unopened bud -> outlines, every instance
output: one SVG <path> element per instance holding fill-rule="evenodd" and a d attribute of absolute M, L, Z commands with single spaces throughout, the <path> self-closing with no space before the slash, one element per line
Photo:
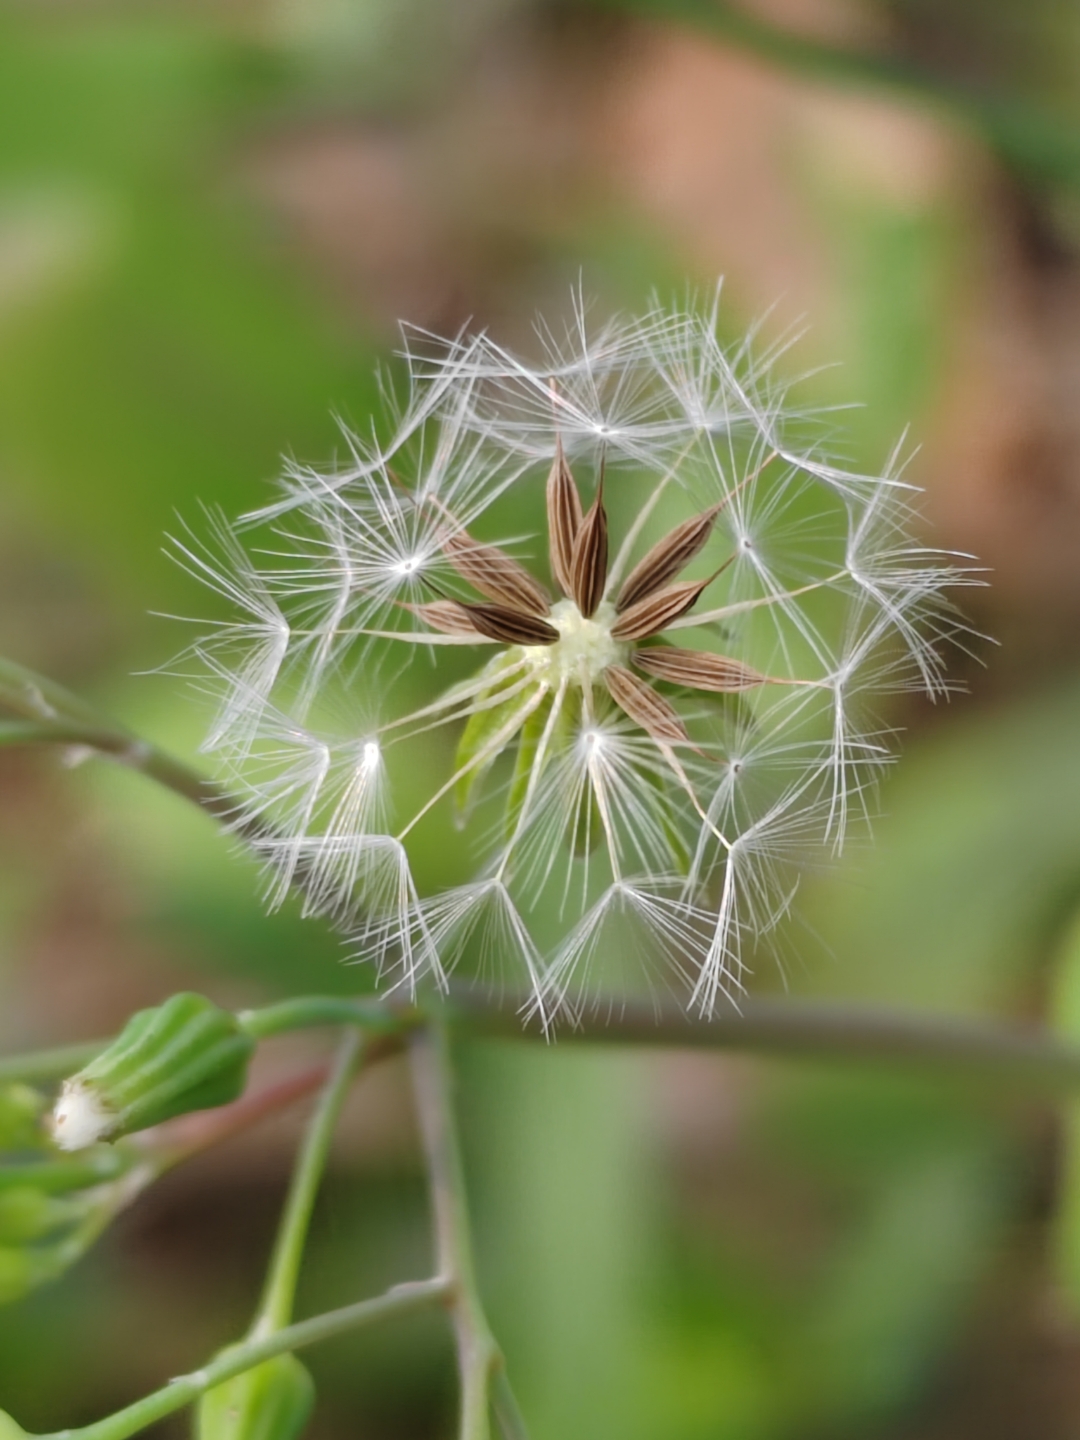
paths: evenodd
<path fill-rule="evenodd" d="M 0 1151 L 15 1151 L 40 1147 L 44 1137 L 39 1121 L 46 1104 L 45 1099 L 39 1092 L 24 1084 L 16 1083 L 0 1087 Z"/>
<path fill-rule="evenodd" d="M 84 1205 L 77 1201 L 57 1199 L 33 1184 L 0 1189 L 0 1245 L 16 1245 L 40 1239 L 76 1219 L 84 1210 Z"/>
<path fill-rule="evenodd" d="M 315 1400 L 314 1384 L 308 1371 L 294 1355 L 284 1354 L 263 1363 L 206 1392 L 197 1406 L 196 1440 L 297 1440 L 306 1425 Z"/>
<path fill-rule="evenodd" d="M 52 1133 L 58 1147 L 74 1150 L 153 1126 L 177 1115 L 226 1104 L 242 1094 L 254 1041 L 241 1031 L 234 1016 L 194 993 L 177 994 L 160 1006 L 134 1014 L 114 1043 L 64 1084 L 52 1114 Z"/>
<path fill-rule="evenodd" d="M 21 1298 L 41 1283 L 43 1267 L 39 1256 L 28 1248 L 2 1245 L 0 1249 L 0 1304 L 9 1304 Z"/>

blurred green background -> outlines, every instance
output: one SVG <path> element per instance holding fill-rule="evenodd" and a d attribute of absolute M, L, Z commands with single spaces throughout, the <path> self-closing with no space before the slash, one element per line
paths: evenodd
<path fill-rule="evenodd" d="M 341 446 L 336 415 L 363 429 L 400 318 L 447 333 L 469 320 L 527 348 L 534 313 L 561 314 L 579 277 L 601 312 L 723 276 L 731 335 L 766 312 L 765 337 L 805 320 L 808 333 L 785 362 L 815 403 L 858 405 L 839 417 L 851 460 L 876 469 L 908 426 L 930 543 L 976 553 L 993 583 L 967 604 L 986 641 L 955 662 L 971 693 L 942 707 L 896 702 L 906 755 L 886 784 L 876 842 L 804 885 L 781 967 L 762 959 L 753 986 L 1056 1024 L 1080 1035 L 1080 183 L 1080 8 L 1071 0 L 577 0 L 128 0 L 32 0 L 0 6 L 0 651 L 85 691 L 166 747 L 194 756 L 205 717 L 185 683 L 161 671 L 185 637 L 163 614 L 203 614 L 206 598 L 162 552 L 163 536 L 213 503 L 231 513 L 261 501 L 283 453 L 325 464 Z M 1080 1118 L 1040 1105 L 880 1072 L 711 1057 L 487 1044 L 461 1051 L 461 1101 L 485 1290 L 535 1440 L 1066 1439 L 1080 1434 Z M 282 992 L 367 985 L 319 925 L 260 913 L 252 871 L 200 816 L 113 767 L 0 754 L 0 1045 L 9 1050 L 111 1032 L 131 1011 L 184 985 L 243 1006 Z M 292 1116 L 170 1176 L 63 1282 L 0 1314 L 0 1403 L 32 1430 L 84 1423 L 195 1364 L 247 1323 L 298 1128 Z M 357 1089 L 321 1206 L 301 1303 L 305 1313 L 426 1270 L 426 1212 L 404 1076 L 391 1066 Z M 453 1374 L 448 1338 L 433 1319 L 338 1341 L 309 1356 L 321 1396 L 312 1436 L 420 1440 L 452 1434 Z M 296 1045 L 267 1055 L 267 1071 L 296 1065 Z"/>

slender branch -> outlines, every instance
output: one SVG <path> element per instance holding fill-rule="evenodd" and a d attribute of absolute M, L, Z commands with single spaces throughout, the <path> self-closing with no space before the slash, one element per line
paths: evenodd
<path fill-rule="evenodd" d="M 84 747 L 113 759 L 199 806 L 212 817 L 228 826 L 230 832 L 255 844 L 278 839 L 272 826 L 249 810 L 243 801 L 221 785 L 142 738 L 61 685 L 0 656 L 0 708 L 29 723 L 20 727 L 0 722 L 0 745 L 4 744 L 3 723 L 8 725 L 8 744 L 58 744 Z M 311 866 L 301 858 L 292 879 L 296 889 L 303 892 L 308 884 Z"/>
<path fill-rule="evenodd" d="M 490 1395 L 492 1407 L 503 1434 L 504 1440 L 529 1440 L 527 1428 L 509 1381 L 504 1363 L 500 1365 L 492 1377 Z"/>
<path fill-rule="evenodd" d="M 195 1402 L 203 1393 L 267 1360 L 363 1326 L 415 1312 L 448 1300 L 449 1285 L 442 1277 L 397 1285 L 380 1296 L 331 1311 L 229 1349 L 195 1372 L 175 1378 L 169 1384 L 103 1420 L 81 1427 L 39 1437 L 38 1440 L 124 1440 L 159 1420 Z"/>
<path fill-rule="evenodd" d="M 109 1043 L 108 1038 L 0 1058 L 0 1086 L 15 1082 L 34 1083 L 56 1080 L 75 1073 L 104 1049 Z"/>
<path fill-rule="evenodd" d="M 847 1003 L 769 998 L 747 999 L 739 1007 L 706 1019 L 690 1016 L 676 999 L 645 1006 L 612 999 L 602 999 L 556 1034 L 554 1043 L 709 1049 L 787 1057 L 895 1064 L 1052 1092 L 1080 1090 L 1080 1049 L 1034 1029 L 1027 1031 L 993 1022 L 929 1015 Z M 552 1040 L 552 1034 L 527 1013 L 528 996 L 510 997 L 454 986 L 449 1000 L 410 1004 L 367 997 L 310 996 L 243 1013 L 238 1017 L 248 1033 L 257 1038 L 320 1025 L 353 1024 L 372 1037 L 365 1063 L 401 1048 L 409 1031 L 439 1017 L 457 1033 L 480 1037 Z M 102 1041 L 0 1059 L 0 1083 L 51 1079 L 76 1070 L 109 1042 Z"/>
<path fill-rule="evenodd" d="M 220 818 L 234 815 L 237 803 L 217 785 L 131 731 L 104 712 L 62 686 L 6 658 L 0 657 L 0 708 L 26 723 L 21 729 L 6 721 L 0 737 L 10 743 L 51 743 L 81 745 L 111 757 L 153 779 Z"/>
<path fill-rule="evenodd" d="M 965 83 L 898 55 L 836 46 L 775 25 L 747 5 L 721 0 L 592 0 L 596 4 L 689 26 L 713 35 L 795 74 L 834 85 L 855 85 L 887 90 L 948 109 L 975 126 L 1007 162 L 1047 179 L 1076 184 L 1080 177 L 1080 141 L 1064 120 L 1045 107 Z"/>
<path fill-rule="evenodd" d="M 1066 1092 L 1080 1088 L 1080 1048 L 1033 1029 L 1029 1032 L 990 1021 L 964 1019 L 848 1003 L 760 997 L 706 1019 L 690 1015 L 676 998 L 645 1005 L 598 996 L 594 1004 L 555 1034 L 555 1043 L 710 1049 L 796 1058 L 831 1059 L 904 1065 L 1043 1090 Z M 309 996 L 241 1015 L 247 1033 L 260 1037 L 310 1025 L 349 1023 L 371 1028 L 391 1044 L 431 1018 L 441 1018 L 456 1032 L 480 1037 L 552 1040 L 552 1033 L 529 1011 L 529 995 L 509 996 L 454 985 L 448 1000 L 405 1005 L 391 1000 Z"/>
<path fill-rule="evenodd" d="M 417 1108 L 431 1191 L 437 1269 L 449 1282 L 448 1301 L 455 1329 L 461 1394 L 460 1440 L 490 1440 L 491 1384 L 504 1366 L 503 1357 L 488 1324 L 479 1293 L 472 1248 L 463 1171 L 451 1100 L 452 1075 L 446 1030 L 434 1020 L 411 1031 L 408 1042 Z M 506 1415 L 517 1428 L 503 1431 L 516 1439 L 524 1436 L 524 1427 L 504 1374 L 499 1388 L 501 1424 Z"/>
<path fill-rule="evenodd" d="M 262 1299 L 251 1332 L 253 1338 L 283 1328 L 290 1319 L 310 1219 L 338 1117 L 361 1059 L 362 1039 L 357 1029 L 349 1029 L 342 1040 L 332 1069 L 318 1104 L 309 1122 L 296 1162 L 269 1266 Z"/>
<path fill-rule="evenodd" d="M 251 1038 L 259 1040 L 290 1031 L 318 1026 L 344 1024 L 361 1028 L 368 1036 L 400 1034 L 411 1025 L 424 1021 L 424 1012 L 413 1005 L 377 997 L 357 998 L 338 996 L 300 996 L 258 1009 L 241 1012 L 237 1018 L 240 1025 Z"/>
<path fill-rule="evenodd" d="M 783 1057 L 897 1064 L 1037 1090 L 1068 1092 L 1080 1088 L 1080 1046 L 1065 1043 L 1034 1028 L 1028 1032 L 996 1022 L 845 1002 L 764 997 L 748 999 L 708 1018 L 690 1015 L 675 997 L 652 1004 L 624 1002 L 617 997 L 598 996 L 588 1010 L 583 1010 L 556 1035 L 556 1043 L 619 1045 L 726 1050 Z M 491 995 L 454 988 L 448 1003 L 450 1021 L 457 1030 L 477 1036 L 508 1037 L 524 1033 L 537 1040 L 551 1041 L 550 1030 L 528 1009 L 529 995 L 498 1002 Z"/>

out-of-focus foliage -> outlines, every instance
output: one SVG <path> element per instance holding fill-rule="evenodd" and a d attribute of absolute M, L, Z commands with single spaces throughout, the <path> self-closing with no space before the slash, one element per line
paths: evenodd
<path fill-rule="evenodd" d="M 447 330 L 475 315 L 524 345 L 533 308 L 581 277 L 602 308 L 730 270 L 725 323 L 738 334 L 765 297 L 780 300 L 772 335 L 805 306 L 815 331 L 790 367 L 844 361 L 804 385 L 806 403 L 868 402 L 828 422 L 850 457 L 877 467 L 906 424 L 925 445 L 908 472 L 929 487 L 939 542 L 966 549 L 1004 535 L 980 618 L 1008 641 L 967 699 L 930 716 L 902 698 L 883 721 L 909 728 L 872 846 L 856 847 L 802 897 L 784 947 L 790 990 L 1038 1019 L 1049 966 L 1063 966 L 1057 1023 L 1075 1037 L 1075 941 L 1063 940 L 1080 893 L 1076 589 L 1042 558 L 1041 544 L 1080 545 L 1066 323 L 1077 285 L 1077 9 L 1071 4 L 694 5 L 548 6 L 517 0 L 270 0 L 245 6 L 8 4 L 0 14 L 0 650 L 94 691 L 136 728 L 191 754 L 203 727 L 202 699 L 171 674 L 132 677 L 180 651 L 187 631 L 146 611 L 195 612 L 204 600 L 160 551 L 164 532 L 200 522 L 200 503 L 235 512 L 260 500 L 283 452 L 324 463 L 342 445 L 334 414 L 363 429 L 375 400 L 372 363 L 392 346 L 394 313 Z M 1070 1436 L 1076 1418 L 1039 1391 L 1038 1364 L 998 1363 L 1013 1350 L 1075 1366 L 1080 1337 L 1070 1313 L 1047 1339 L 1046 1313 L 1076 1292 L 1075 1117 L 1055 1231 L 1060 1280 L 1047 1279 L 1046 1117 L 1004 1099 L 860 1070 L 478 1045 L 459 1059 L 484 1285 L 535 1440 L 782 1440 L 796 1436 L 977 1434 L 989 1393 L 998 1436 Z M 0 1039 L 9 1048 L 113 1032 L 128 1013 L 186 985 L 244 1005 L 289 987 L 354 989 L 371 983 L 317 926 L 260 914 L 253 871 L 202 818 L 105 764 L 63 771 L 46 760 L 5 752 L 0 770 Z M 271 1132 L 234 1163 L 204 1161 L 166 1181 L 82 1264 L 0 1317 L 0 1402 L 33 1431 L 87 1421 L 232 1341 L 247 1321 L 287 1162 L 287 1137 Z M 426 1219 L 401 1090 L 391 1078 L 361 1095 L 315 1235 L 301 1308 L 341 1303 L 425 1266 Z M 446 1337 L 425 1320 L 312 1351 L 319 1435 L 443 1435 L 453 1381 Z M 763 953 L 753 984 L 777 988 L 780 972 Z M 876 62 L 823 67 L 822 49 Z"/>

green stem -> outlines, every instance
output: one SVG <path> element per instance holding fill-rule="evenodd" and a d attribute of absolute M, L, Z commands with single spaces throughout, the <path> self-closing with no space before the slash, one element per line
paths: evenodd
<path fill-rule="evenodd" d="M 237 1018 L 240 1025 L 251 1038 L 259 1040 L 290 1031 L 318 1026 L 344 1024 L 358 1027 L 370 1035 L 399 1034 L 411 1025 L 423 1021 L 423 1013 L 415 1007 L 377 998 L 353 998 L 337 996 L 301 996 L 259 1009 L 241 1012 Z"/>
<path fill-rule="evenodd" d="M 91 728 L 100 728 L 113 734 L 125 733 L 130 741 L 135 738 L 89 703 L 57 683 L 8 659 L 0 657 L 0 706 L 15 715 L 29 721 L 68 722 Z"/>
<path fill-rule="evenodd" d="M 457 1032 L 504 1039 L 522 1035 L 563 1044 L 622 1045 L 729 1051 L 796 1059 L 840 1060 L 921 1068 L 962 1079 L 971 1078 L 1039 1091 L 1074 1091 L 1080 1088 L 1080 1048 L 1034 1030 L 1027 1032 L 991 1021 L 971 1020 L 850 1003 L 759 997 L 707 1018 L 689 1015 L 676 999 L 643 1005 L 601 997 L 554 1036 L 526 1011 L 528 996 L 500 1003 L 491 996 L 454 990 L 448 1003 L 449 1019 Z"/>
<path fill-rule="evenodd" d="M 244 1030 L 258 1039 L 312 1026 L 350 1024 L 396 1048 L 411 1030 L 438 1015 L 458 1033 L 479 1037 L 542 1040 L 563 1044 L 624 1045 L 742 1052 L 780 1057 L 854 1061 L 915 1067 L 1039 1091 L 1068 1092 L 1080 1089 L 1080 1048 L 1034 1030 L 1028 1032 L 996 1023 L 882 1009 L 864 1005 L 761 997 L 707 1019 L 688 1015 L 677 1001 L 641 1005 L 597 999 L 596 1006 L 553 1035 L 527 1014 L 527 996 L 512 999 L 455 987 L 449 999 L 429 1005 L 333 996 L 306 996 L 239 1015 Z M 76 1070 L 108 1043 L 102 1041 L 0 1059 L 0 1083 L 51 1079 Z"/>
<path fill-rule="evenodd" d="M 493 1377 L 491 1385 L 491 1404 L 505 1440 L 529 1440 L 527 1428 L 509 1381 L 504 1364 L 500 1364 Z"/>
<path fill-rule="evenodd" d="M 1027 1033 L 993 1022 L 942 1017 L 855 1004 L 760 997 L 707 1019 L 689 1015 L 675 999 L 646 1005 L 602 1000 L 553 1036 L 528 1011 L 528 997 L 508 998 L 454 986 L 449 1000 L 436 1002 L 437 1008 L 366 998 L 305 996 L 240 1016 L 244 1029 L 258 1038 L 312 1025 L 352 1023 L 388 1038 L 401 1035 L 439 1015 L 458 1033 L 491 1038 L 526 1038 L 561 1043 L 710 1049 L 795 1058 L 832 1059 L 913 1066 L 1048 1091 L 1080 1090 L 1080 1048 L 1038 1032 Z"/>
<path fill-rule="evenodd" d="M 431 1192 L 437 1269 L 448 1280 L 450 1307 L 455 1330 L 461 1395 L 459 1440 L 490 1440 L 491 1385 L 505 1364 L 485 1315 L 479 1293 L 471 1240 L 465 1182 L 451 1099 L 453 1081 L 446 1030 L 442 1024 L 432 1021 L 411 1031 L 408 1040 L 417 1109 Z M 515 1440 L 525 1437 L 523 1424 L 504 1375 L 499 1388 L 501 1424 L 505 1414 L 518 1429 L 506 1431 Z"/>
<path fill-rule="evenodd" d="M 359 1302 L 287 1327 L 268 1336 L 253 1338 L 227 1351 L 196 1372 L 173 1379 L 167 1386 L 102 1420 L 83 1427 L 56 1432 L 37 1440 L 124 1440 L 166 1416 L 194 1402 L 207 1391 L 269 1359 L 376 1322 L 408 1314 L 448 1300 L 449 1285 L 441 1278 L 397 1285 L 378 1298 Z"/>
<path fill-rule="evenodd" d="M 330 1075 L 307 1127 L 294 1170 L 268 1270 L 263 1296 L 251 1331 L 252 1337 L 271 1333 L 286 1326 L 290 1319 L 310 1219 L 338 1117 L 361 1058 L 362 1038 L 358 1030 L 350 1029 L 343 1038 Z"/>
<path fill-rule="evenodd" d="M 109 1040 L 103 1039 L 0 1058 L 0 1085 L 18 1082 L 31 1084 L 61 1079 L 78 1071 L 108 1045 Z"/>
<path fill-rule="evenodd" d="M 265 835 L 266 829 L 256 819 L 244 817 L 242 805 L 214 782 L 137 735 L 108 715 L 53 681 L 0 656 L 0 708 L 24 723 L 18 726 L 7 720 L 0 725 L 0 743 L 45 744 L 81 745 L 112 758 L 196 804 L 217 819 L 229 821 L 237 832 L 254 839 Z"/>

